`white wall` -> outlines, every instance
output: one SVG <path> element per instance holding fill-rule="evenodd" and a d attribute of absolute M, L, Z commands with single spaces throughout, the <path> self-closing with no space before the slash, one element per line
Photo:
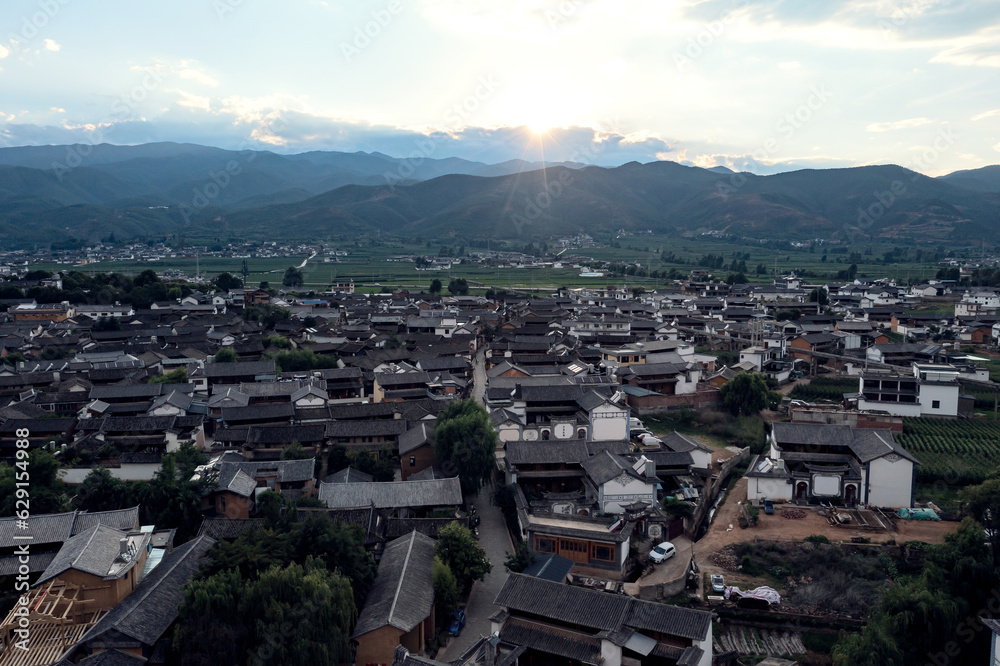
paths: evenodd
<path fill-rule="evenodd" d="M 601 486 L 598 499 L 604 513 L 617 514 L 624 512 L 620 505 L 638 501 L 644 501 L 656 503 L 654 486 L 628 475 L 628 481 L 622 486 L 619 476 L 605 483 Z"/>
<path fill-rule="evenodd" d="M 958 412 L 959 387 L 952 385 L 938 385 L 921 383 L 919 393 L 920 410 L 922 415 L 935 416 L 957 416 Z M 935 400 L 941 403 L 936 410 L 932 405 Z"/>
<path fill-rule="evenodd" d="M 793 493 L 793 485 L 788 483 L 782 479 L 748 477 L 748 500 L 753 501 L 757 501 L 769 498 L 776 500 L 791 500 Z"/>
<path fill-rule="evenodd" d="M 629 411 L 606 403 L 595 408 L 590 415 L 590 439 L 598 441 L 628 440 Z"/>
<path fill-rule="evenodd" d="M 911 507 L 913 472 L 913 463 L 905 458 L 901 458 L 892 464 L 884 458 L 879 458 L 870 462 L 868 477 L 868 504 L 881 507 L 894 508 Z M 864 483 L 861 490 L 864 492 Z"/>
<path fill-rule="evenodd" d="M 111 476 L 118 479 L 127 481 L 131 480 L 150 481 L 161 468 L 159 463 L 152 464 L 128 464 L 115 468 L 108 468 Z M 91 468 L 69 468 L 59 470 L 60 477 L 66 484 L 77 485 L 82 483 L 92 470 Z"/>
<path fill-rule="evenodd" d="M 921 405 L 918 403 L 896 403 L 876 401 L 867 401 L 861 396 L 858 401 L 858 409 L 862 411 L 869 410 L 878 410 L 885 411 L 895 416 L 914 417 L 919 417 L 921 414 Z M 956 404 L 956 414 L 957 412 L 957 402 Z"/>

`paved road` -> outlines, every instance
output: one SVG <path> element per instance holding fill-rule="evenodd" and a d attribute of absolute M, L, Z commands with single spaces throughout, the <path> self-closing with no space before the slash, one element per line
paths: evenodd
<path fill-rule="evenodd" d="M 485 393 L 487 382 L 487 377 L 485 363 L 485 345 L 476 354 L 473 358 L 474 382 L 474 387 L 472 392 L 472 396 L 481 403 L 484 403 Z"/>
<path fill-rule="evenodd" d="M 481 490 L 474 503 L 481 518 L 480 528 L 480 544 L 486 551 L 493 568 L 483 581 L 474 583 L 466 608 L 467 624 L 459 637 L 452 639 L 452 643 L 438 652 L 436 659 L 442 661 L 456 659 L 477 640 L 482 636 L 489 635 L 491 627 L 489 619 L 498 609 L 493 602 L 508 576 L 504 563 L 508 553 L 514 551 L 500 511 L 490 500 L 494 487 L 490 486 Z"/>

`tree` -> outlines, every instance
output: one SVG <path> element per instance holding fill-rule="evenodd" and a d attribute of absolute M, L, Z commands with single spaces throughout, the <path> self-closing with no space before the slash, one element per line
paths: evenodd
<path fill-rule="evenodd" d="M 682 500 L 679 500 L 671 496 L 666 496 L 663 500 L 662 505 L 665 512 L 676 518 L 692 517 L 693 513 L 693 508 L 691 504 Z"/>
<path fill-rule="evenodd" d="M 496 464 L 495 460 L 497 436 L 488 412 L 476 400 L 453 400 L 438 416 L 434 439 L 434 451 L 446 474 L 458 474 L 463 488 L 467 493 L 475 493 L 489 479 Z"/>
<path fill-rule="evenodd" d="M 313 456 L 306 451 L 301 443 L 297 441 L 294 441 L 283 449 L 281 453 L 281 460 L 301 460 L 314 458 Z"/>
<path fill-rule="evenodd" d="M 302 564 L 275 565 L 264 571 L 257 580 L 245 582 L 235 570 L 223 571 L 207 579 L 194 581 L 186 587 L 184 600 L 179 609 L 178 627 L 173 641 L 174 661 L 184 665 L 213 666 L 220 663 L 242 663 L 247 656 L 249 664 L 272 663 L 297 666 L 343 663 L 351 657 L 350 632 L 357 618 L 357 609 L 348 580 L 338 572 L 327 570 L 318 559 L 309 558 Z"/>
<path fill-rule="evenodd" d="M 449 566 L 436 555 L 432 567 L 432 583 L 434 591 L 435 603 L 438 614 L 438 618 L 443 620 L 449 617 L 451 613 L 457 606 L 460 596 L 460 592 L 457 581 Z"/>
<path fill-rule="evenodd" d="M 991 556 L 994 566 L 1000 566 L 1000 478 L 992 478 L 981 484 L 963 489 L 962 494 L 968 513 L 985 528 Z"/>
<path fill-rule="evenodd" d="M 148 380 L 148 384 L 182 384 L 187 383 L 188 379 L 186 368 L 182 367 L 161 375 L 152 378 Z"/>
<path fill-rule="evenodd" d="M 742 372 L 721 387 L 720 393 L 724 406 L 734 415 L 748 416 L 757 414 L 764 409 L 775 399 L 763 376 L 758 373 L 748 373 Z"/>
<path fill-rule="evenodd" d="M 60 465 L 57 459 L 49 452 L 36 448 L 29 451 L 27 460 L 17 460 L 12 467 L 9 463 L 0 463 L 0 516 L 13 516 L 18 509 L 23 509 L 23 497 L 18 497 L 17 474 L 28 470 L 30 477 L 30 514 L 58 513 L 66 509 L 65 485 L 58 475 Z M 17 500 L 22 500 L 22 506 L 17 506 Z"/>
<path fill-rule="evenodd" d="M 215 355 L 213 360 L 217 363 L 235 363 L 239 361 L 239 357 L 236 351 L 230 347 L 222 347 Z"/>
<path fill-rule="evenodd" d="M 92 470 L 77 489 L 73 502 L 74 507 L 82 511 L 95 512 L 121 509 L 131 507 L 141 503 L 149 484 L 140 482 L 126 482 L 114 477 L 107 468 L 99 467 Z"/>
<path fill-rule="evenodd" d="M 227 272 L 217 276 L 214 281 L 217 288 L 221 291 L 228 291 L 242 288 L 243 284 L 241 279 Z"/>
<path fill-rule="evenodd" d="M 519 540 L 516 546 L 514 553 L 508 553 L 508 557 L 505 560 L 505 567 L 509 572 L 516 573 L 522 572 L 534 562 L 535 556 L 533 552 L 524 540 Z"/>
<path fill-rule="evenodd" d="M 809 302 L 814 302 L 821 306 L 825 306 L 829 304 L 829 297 L 826 289 L 821 287 L 817 287 L 810 292 L 809 297 Z"/>
<path fill-rule="evenodd" d="M 303 285 L 304 281 L 303 273 L 298 268 L 292 267 L 288 267 L 285 272 L 283 277 L 282 284 L 289 287 L 298 287 Z"/>
<path fill-rule="evenodd" d="M 466 278 L 457 278 L 450 281 L 447 288 L 450 293 L 454 295 L 468 295 L 468 284 Z"/>
<path fill-rule="evenodd" d="M 435 548 L 435 553 L 450 569 L 454 575 L 462 591 L 467 591 L 475 580 L 483 580 L 488 573 L 493 569 L 485 551 L 478 543 L 469 529 L 458 522 L 454 521 L 440 530 Z"/>
<path fill-rule="evenodd" d="M 430 284 L 429 289 L 430 294 L 440 294 L 443 288 L 442 283 L 440 279 L 435 278 Z"/>

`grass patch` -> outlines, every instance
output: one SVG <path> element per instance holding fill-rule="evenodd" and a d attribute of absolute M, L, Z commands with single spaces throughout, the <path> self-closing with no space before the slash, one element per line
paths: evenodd
<path fill-rule="evenodd" d="M 750 447 L 752 453 L 763 453 L 766 441 L 766 435 L 763 418 L 756 416 L 746 416 L 734 417 L 729 414 L 713 410 L 697 412 L 682 409 L 674 413 L 644 417 L 643 422 L 656 436 L 663 436 L 675 431 L 688 435 L 697 435 L 699 439 L 714 443 L 719 449 L 727 446 Z"/>

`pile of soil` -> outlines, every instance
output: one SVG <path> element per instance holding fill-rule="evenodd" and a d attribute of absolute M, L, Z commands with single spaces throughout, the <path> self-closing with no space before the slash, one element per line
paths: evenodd
<path fill-rule="evenodd" d="M 796 509 L 784 509 L 779 512 L 782 517 L 788 519 L 802 519 L 806 517 L 806 512 L 802 510 Z"/>

